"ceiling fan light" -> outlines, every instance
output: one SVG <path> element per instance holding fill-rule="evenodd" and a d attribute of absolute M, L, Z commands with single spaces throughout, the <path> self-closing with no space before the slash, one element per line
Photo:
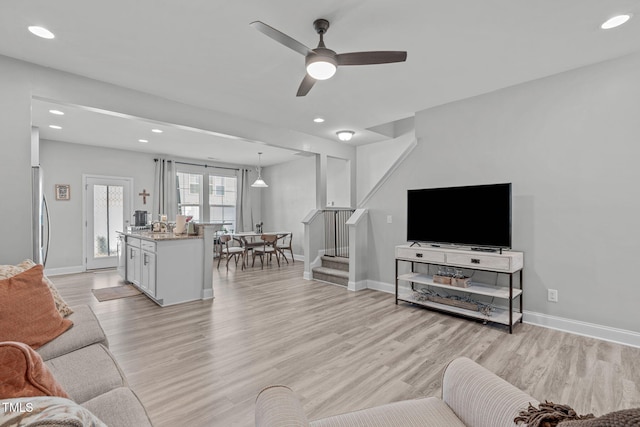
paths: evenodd
<path fill-rule="evenodd" d="M 325 52 L 317 53 L 321 49 L 317 49 L 315 54 L 307 56 L 306 61 L 306 68 L 308 75 L 317 80 L 325 80 L 331 78 L 335 73 L 337 69 L 337 63 L 334 57 L 323 54 Z M 327 51 L 330 53 L 327 49 L 323 50 Z"/>
<path fill-rule="evenodd" d="M 345 142 L 350 141 L 355 133 L 354 131 L 348 130 L 337 131 L 336 133 L 340 141 L 344 141 Z"/>

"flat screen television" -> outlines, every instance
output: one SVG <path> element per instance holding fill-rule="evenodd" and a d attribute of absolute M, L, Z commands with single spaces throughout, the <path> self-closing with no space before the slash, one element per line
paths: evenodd
<path fill-rule="evenodd" d="M 511 248 L 511 183 L 440 188 L 414 189 L 408 190 L 407 237 L 408 242 L 419 242 L 465 246 L 482 249 L 487 248 Z"/>

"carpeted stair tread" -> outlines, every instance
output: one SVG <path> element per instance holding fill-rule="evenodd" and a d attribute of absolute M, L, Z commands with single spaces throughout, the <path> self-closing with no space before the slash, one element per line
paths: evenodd
<path fill-rule="evenodd" d="M 322 274 L 330 276 L 334 276 L 348 279 L 349 277 L 349 272 L 347 271 L 340 270 L 327 267 L 317 267 L 313 268 L 313 270 L 314 274 L 316 272 Z"/>

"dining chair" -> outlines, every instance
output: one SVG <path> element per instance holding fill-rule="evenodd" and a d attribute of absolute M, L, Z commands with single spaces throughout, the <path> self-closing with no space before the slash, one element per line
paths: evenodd
<path fill-rule="evenodd" d="M 242 268 L 246 267 L 245 266 L 245 248 L 240 247 L 236 246 L 229 246 L 229 242 L 233 239 L 231 235 L 227 234 L 220 236 L 221 247 L 220 254 L 218 258 L 218 264 L 217 268 L 219 268 L 221 260 L 224 256 L 226 259 L 226 266 L 228 270 L 229 259 L 235 258 L 235 264 L 237 268 L 239 257 L 242 257 Z"/>
<path fill-rule="evenodd" d="M 290 252 L 293 264 L 295 262 L 292 249 L 292 245 L 293 233 L 292 233 L 281 234 L 280 239 L 281 239 L 283 243 L 278 245 L 278 250 L 288 264 L 288 260 L 284 252 L 286 249 Z"/>
<path fill-rule="evenodd" d="M 277 244 L 278 236 L 274 234 L 262 234 L 260 239 L 264 242 L 262 246 L 257 246 L 253 248 L 253 255 L 252 268 L 254 265 L 256 256 L 259 256 L 261 261 L 261 268 L 264 268 L 264 258 L 268 256 L 267 261 L 268 263 L 274 254 L 275 254 L 278 265 L 280 267 L 279 257 L 279 253 Z"/>

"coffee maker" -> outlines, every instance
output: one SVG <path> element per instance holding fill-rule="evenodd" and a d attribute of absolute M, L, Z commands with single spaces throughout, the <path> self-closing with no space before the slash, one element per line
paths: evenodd
<path fill-rule="evenodd" d="M 137 226 L 147 226 L 148 212 L 139 210 L 134 211 L 134 225 Z"/>

